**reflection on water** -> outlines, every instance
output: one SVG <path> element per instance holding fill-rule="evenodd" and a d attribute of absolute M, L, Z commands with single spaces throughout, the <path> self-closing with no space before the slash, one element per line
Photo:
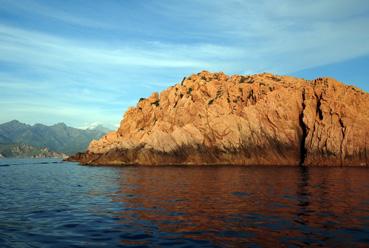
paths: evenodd
<path fill-rule="evenodd" d="M 326 168 L 214 167 L 85 167 L 71 163 L 55 164 L 42 163 L 29 165 L 30 161 L 14 165 L 0 167 L 0 246 L 48 246 L 52 247 L 79 246 L 129 246 L 136 247 L 153 246 L 160 247 L 164 246 L 239 247 L 276 247 L 280 246 L 299 247 L 303 246 L 362 247 L 369 247 L 369 170 L 364 168 Z"/>
<path fill-rule="evenodd" d="M 357 168 L 296 168 L 247 168 L 235 167 L 177 168 L 169 167 L 151 168 L 145 167 L 121 169 L 120 190 L 113 197 L 114 201 L 123 202 L 125 207 L 118 214 L 121 224 L 132 225 L 142 223 L 143 231 L 147 225 L 154 228 L 149 228 L 142 235 L 150 236 L 166 234 L 164 242 L 172 241 L 176 243 L 190 240 L 204 244 L 219 246 L 245 246 L 256 244 L 264 246 L 282 245 L 327 245 L 337 247 L 346 247 L 353 243 L 368 244 L 369 238 L 368 170 Z M 147 244 L 139 239 L 137 244 Z"/>

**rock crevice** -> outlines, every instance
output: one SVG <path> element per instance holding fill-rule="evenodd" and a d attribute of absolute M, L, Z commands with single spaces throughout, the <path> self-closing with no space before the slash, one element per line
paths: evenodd
<path fill-rule="evenodd" d="M 307 150 L 305 144 L 307 137 L 307 132 L 308 134 L 306 123 L 305 125 L 304 118 L 304 112 L 306 107 L 305 100 L 305 92 L 303 89 L 302 96 L 302 110 L 299 117 L 299 122 L 302 133 L 300 139 L 300 160 L 299 165 L 302 166 L 304 165 L 304 162 L 307 154 Z"/>

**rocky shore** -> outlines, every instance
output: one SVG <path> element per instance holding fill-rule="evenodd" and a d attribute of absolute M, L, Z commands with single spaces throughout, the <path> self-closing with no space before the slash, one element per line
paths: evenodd
<path fill-rule="evenodd" d="M 273 75 L 268 73 L 246 76 L 236 75 L 228 76 L 222 73 L 211 73 L 204 71 L 185 78 L 179 83 L 159 93 L 154 93 L 147 99 L 142 98 L 135 107 L 127 111 L 117 131 L 109 133 L 100 139 L 91 142 L 86 152 L 77 154 L 68 158 L 69 161 L 77 161 L 83 164 L 104 165 L 160 165 L 169 164 L 173 165 L 192 164 L 198 165 L 209 164 L 247 165 L 332 166 L 369 166 L 369 94 L 355 87 L 346 85 L 330 78 L 320 78 L 310 81 L 294 77 Z"/>

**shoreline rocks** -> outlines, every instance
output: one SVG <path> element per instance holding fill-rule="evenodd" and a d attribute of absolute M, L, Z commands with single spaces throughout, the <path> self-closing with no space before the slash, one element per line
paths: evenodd
<path fill-rule="evenodd" d="M 222 73 L 211 73 L 204 71 L 189 77 L 160 93 L 153 93 L 148 99 L 140 99 L 135 108 L 131 108 L 126 112 L 118 130 L 107 134 L 99 140 L 91 142 L 87 152 L 74 155 L 67 159 L 85 164 L 104 165 L 154 165 L 221 164 L 237 165 L 344 166 L 369 166 L 369 94 L 357 88 L 345 85 L 330 78 L 320 78 L 311 81 L 287 76 L 279 76 L 266 73 L 247 76 L 234 75 L 228 76 Z"/>

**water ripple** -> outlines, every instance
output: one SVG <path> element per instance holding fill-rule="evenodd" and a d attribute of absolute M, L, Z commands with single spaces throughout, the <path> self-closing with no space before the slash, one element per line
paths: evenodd
<path fill-rule="evenodd" d="M 258 247 L 281 246 L 296 247 L 325 246 L 338 247 L 369 246 L 369 180 L 369 170 L 365 168 L 305 168 L 211 167 L 88 167 L 52 160 L 14 160 L 2 162 L 0 186 L 0 247 L 174 247 Z"/>

